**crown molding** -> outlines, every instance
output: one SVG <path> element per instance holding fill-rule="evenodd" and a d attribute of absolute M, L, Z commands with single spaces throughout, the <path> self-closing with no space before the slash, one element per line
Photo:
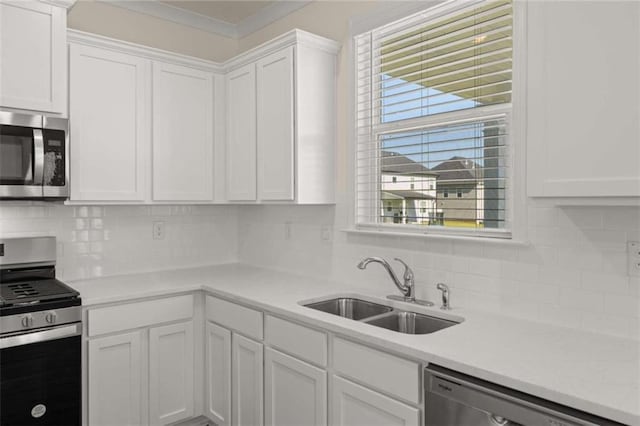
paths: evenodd
<path fill-rule="evenodd" d="M 219 63 L 150 47 L 111 38 L 95 34 L 72 29 L 67 29 L 67 41 L 73 43 L 102 48 L 133 55 L 147 59 L 173 63 L 211 72 L 223 73 L 225 71 Z"/>
<path fill-rule="evenodd" d="M 114 0 L 98 0 L 100 1 L 115 6 L 154 17 L 211 33 L 224 36 L 230 38 L 237 38 L 237 34 L 236 25 L 200 14 L 175 7 L 174 6 L 156 1 Z"/>
<path fill-rule="evenodd" d="M 102 48 L 125 53 L 152 60 L 157 60 L 223 74 L 227 73 L 270 54 L 289 46 L 298 45 L 312 47 L 334 55 L 338 53 L 341 47 L 339 42 L 298 29 L 292 30 L 221 63 L 197 58 L 129 42 L 119 40 L 104 36 L 72 29 L 67 29 L 67 40 L 71 43 Z"/>
<path fill-rule="evenodd" d="M 304 45 L 323 50 L 329 53 L 336 54 L 340 49 L 341 45 L 336 41 L 301 30 L 297 29 L 293 29 L 275 38 L 242 53 L 241 53 L 226 61 L 222 65 L 226 72 L 232 71 L 256 60 L 289 46 L 296 45 Z"/>
<path fill-rule="evenodd" d="M 260 10 L 256 13 L 244 19 L 237 24 L 233 24 L 225 21 L 209 17 L 198 13 L 185 10 L 159 1 L 117 0 L 98 0 L 98 1 L 129 10 L 211 33 L 234 39 L 242 38 L 280 19 L 312 2 L 313 0 L 278 1 Z M 51 1 L 68 2 L 73 0 L 48 0 Z"/>
<path fill-rule="evenodd" d="M 40 0 L 41 3 L 45 3 L 51 5 L 64 8 L 68 10 L 72 8 L 76 2 L 76 0 Z"/>

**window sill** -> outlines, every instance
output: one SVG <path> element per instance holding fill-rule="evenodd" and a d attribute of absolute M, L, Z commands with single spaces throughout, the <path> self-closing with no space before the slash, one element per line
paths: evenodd
<path fill-rule="evenodd" d="M 453 235 L 447 234 L 431 233 L 406 232 L 385 230 L 350 228 L 340 230 L 344 233 L 356 235 L 366 235 L 379 237 L 402 238 L 412 238 L 428 240 L 455 241 L 476 243 L 485 243 L 493 245 L 500 245 L 516 247 L 523 247 L 531 245 L 529 241 L 510 238 L 501 238 L 486 236 Z"/>

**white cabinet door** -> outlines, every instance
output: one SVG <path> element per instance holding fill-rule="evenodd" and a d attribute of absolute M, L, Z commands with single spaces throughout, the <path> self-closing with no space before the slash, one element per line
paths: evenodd
<path fill-rule="evenodd" d="M 141 58 L 108 50 L 76 44 L 70 44 L 70 135 L 71 201 L 144 201 L 146 176 L 150 142 L 149 100 L 150 70 L 150 61 Z"/>
<path fill-rule="evenodd" d="M 233 333 L 232 342 L 232 412 L 233 424 L 239 426 L 263 426 L 263 345 L 259 343 Z"/>
<path fill-rule="evenodd" d="M 194 354 L 193 321 L 151 328 L 149 334 L 149 389 L 150 423 L 164 425 L 194 416 Z"/>
<path fill-rule="evenodd" d="M 2 1 L 0 5 L 0 106 L 4 107 L 57 113 L 66 115 L 66 10 L 36 1 L 22 1 L 8 2 Z"/>
<path fill-rule="evenodd" d="M 227 143 L 226 147 L 227 157 L 227 199 L 233 201 L 256 201 L 256 83 L 255 64 L 250 64 L 226 75 L 227 116 L 226 137 Z"/>
<path fill-rule="evenodd" d="M 141 331 L 89 340 L 88 393 L 89 402 L 88 413 L 89 424 L 93 426 L 132 425 L 139 425 L 143 422 L 142 381 L 141 373 L 144 366 L 141 349 L 142 337 Z"/>
<path fill-rule="evenodd" d="M 292 46 L 260 59 L 256 64 L 257 88 L 257 138 L 258 160 L 258 199 L 263 200 L 294 200 L 294 48 Z"/>
<path fill-rule="evenodd" d="M 213 201 L 213 95 L 213 74 L 183 66 L 154 62 L 153 67 L 153 201 Z"/>
<path fill-rule="evenodd" d="M 206 328 L 206 404 L 207 416 L 219 426 L 229 426 L 231 423 L 230 419 L 231 411 L 231 332 L 224 328 L 207 321 Z"/>
<path fill-rule="evenodd" d="M 316 426 L 327 425 L 327 397 L 326 372 L 290 356 L 281 353 L 270 348 L 265 348 L 265 409 L 266 425 L 275 426 Z"/>
<path fill-rule="evenodd" d="M 640 2 L 529 2 L 527 9 L 528 28 L 527 45 L 528 78 L 527 103 L 527 157 L 528 195 L 547 197 L 640 197 L 640 128 L 638 121 L 640 110 Z"/>
<path fill-rule="evenodd" d="M 339 426 L 419 426 L 420 411 L 416 408 L 407 405 L 364 387 L 338 377 L 334 376 L 333 381 L 332 396 L 333 408 L 332 425 Z"/>

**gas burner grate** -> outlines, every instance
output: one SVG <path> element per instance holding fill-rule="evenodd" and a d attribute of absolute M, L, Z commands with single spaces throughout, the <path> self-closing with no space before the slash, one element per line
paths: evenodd
<path fill-rule="evenodd" d="M 34 289 L 30 283 L 21 283 L 17 284 L 9 284 L 8 286 L 13 293 L 16 299 L 24 298 L 36 296 L 40 294 L 37 290 Z"/>

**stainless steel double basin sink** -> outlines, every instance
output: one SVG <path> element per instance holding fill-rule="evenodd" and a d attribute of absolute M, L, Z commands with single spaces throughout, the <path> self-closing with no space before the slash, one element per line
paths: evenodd
<path fill-rule="evenodd" d="M 402 333 L 419 335 L 431 333 L 458 324 L 459 322 L 398 309 L 391 306 L 375 303 L 351 297 L 338 297 L 323 301 L 305 304 L 303 306 L 358 321 L 375 326 Z"/>

